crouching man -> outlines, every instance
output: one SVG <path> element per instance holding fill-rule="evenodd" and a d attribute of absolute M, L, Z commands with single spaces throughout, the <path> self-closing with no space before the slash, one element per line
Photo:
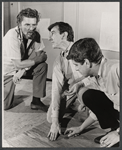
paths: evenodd
<path fill-rule="evenodd" d="M 41 98 L 45 96 L 46 92 L 46 87 L 47 69 L 47 65 L 45 61 L 47 60 L 47 56 L 45 52 L 43 50 L 45 46 L 44 45 L 40 35 L 36 28 L 40 18 L 38 11 L 34 10 L 30 8 L 26 8 L 26 9 L 20 11 L 20 12 L 17 16 L 17 27 L 10 29 L 3 38 L 3 43 L 4 63 L 4 110 L 8 110 L 8 109 L 12 108 L 13 104 L 14 94 L 16 84 L 21 77 L 24 76 L 32 76 L 33 80 L 33 96 L 31 104 L 31 109 L 42 109 L 42 110 L 46 111 L 47 107 L 41 102 Z"/>
<path fill-rule="evenodd" d="M 85 39 L 81 39 L 74 43 L 74 44 L 71 48 L 67 57 L 68 60 L 72 60 L 76 70 L 80 72 L 84 77 L 93 76 L 96 78 L 96 83 L 98 84 L 99 90 L 92 89 L 87 87 L 82 87 L 79 92 L 79 97 L 81 97 L 81 100 L 84 105 L 88 107 L 91 111 L 90 115 L 89 116 L 80 127 L 73 127 L 66 130 L 66 133 L 70 132 L 68 135 L 69 137 L 73 135 L 79 135 L 84 129 L 90 125 L 96 120 L 98 120 L 101 127 L 103 129 L 111 128 L 111 131 L 109 132 L 100 139 L 98 138 L 95 139 L 95 142 L 99 142 L 101 147 L 111 147 L 119 143 L 120 139 L 119 130 L 120 117 L 119 119 L 120 101 L 119 97 L 120 85 L 119 64 L 119 60 L 112 60 L 106 59 L 103 55 L 101 50 L 99 46 L 95 40 L 91 38 L 83 38 Z"/>

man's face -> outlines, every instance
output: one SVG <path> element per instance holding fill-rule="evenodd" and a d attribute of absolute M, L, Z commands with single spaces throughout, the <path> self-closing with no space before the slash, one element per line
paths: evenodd
<path fill-rule="evenodd" d="M 31 37 L 35 30 L 37 26 L 37 22 L 36 18 L 33 18 L 23 17 L 23 21 L 21 22 L 19 26 L 21 29 L 26 39 L 31 39 Z"/>
<path fill-rule="evenodd" d="M 56 26 L 52 28 L 50 32 L 49 40 L 51 41 L 53 49 L 54 48 L 61 48 L 61 45 L 63 41 L 63 34 L 60 34 L 58 27 L 59 26 Z"/>
<path fill-rule="evenodd" d="M 73 60 L 72 59 L 74 66 L 75 64 L 75 70 L 80 72 L 82 75 L 86 77 L 90 75 L 89 73 L 89 69 L 85 62 L 84 63 L 82 66 L 81 64 L 76 62 Z"/>

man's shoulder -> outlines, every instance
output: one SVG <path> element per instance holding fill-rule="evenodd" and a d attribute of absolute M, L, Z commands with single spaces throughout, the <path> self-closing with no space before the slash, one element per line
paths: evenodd
<path fill-rule="evenodd" d="M 4 37 L 9 37 L 7 36 L 15 37 L 13 36 L 17 35 L 17 27 L 9 29 L 7 33 L 6 33 Z"/>
<path fill-rule="evenodd" d="M 56 66 L 60 66 L 61 68 L 65 67 L 65 64 L 64 59 L 67 59 L 63 57 L 61 53 L 59 53 L 61 54 L 57 56 L 54 62 L 54 68 Z"/>
<path fill-rule="evenodd" d="M 60 64 L 61 58 L 61 56 L 59 55 L 55 58 L 54 63 L 54 65 L 59 64 Z"/>
<path fill-rule="evenodd" d="M 115 59 L 105 59 L 107 60 L 106 63 L 107 67 L 111 68 L 116 67 L 120 66 L 119 65 L 119 60 Z"/>
<path fill-rule="evenodd" d="M 119 68 L 119 60 L 115 59 L 107 59 L 106 64 L 106 70 L 108 73 L 113 72 L 118 72 Z"/>

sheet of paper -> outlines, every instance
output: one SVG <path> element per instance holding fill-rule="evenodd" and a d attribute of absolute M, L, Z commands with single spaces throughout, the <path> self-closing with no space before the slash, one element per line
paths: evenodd
<path fill-rule="evenodd" d="M 100 36 L 100 44 L 99 42 L 101 49 L 109 50 L 118 51 L 119 51 L 119 13 L 113 13 L 107 12 L 103 12 L 102 15 L 101 23 Z"/>
<path fill-rule="evenodd" d="M 38 24 L 38 28 L 40 32 L 42 38 L 45 39 L 49 39 L 49 33 L 48 28 L 50 24 L 50 18 L 41 18 Z"/>

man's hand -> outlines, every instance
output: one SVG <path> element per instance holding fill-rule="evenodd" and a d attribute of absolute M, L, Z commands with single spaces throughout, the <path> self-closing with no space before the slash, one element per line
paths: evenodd
<path fill-rule="evenodd" d="M 41 55 L 39 55 L 34 58 L 35 64 L 40 64 L 38 63 L 45 62 L 47 60 L 47 56 L 46 52 L 43 51 L 39 54 Z"/>
<path fill-rule="evenodd" d="M 67 129 L 64 134 L 67 134 L 68 132 L 68 137 L 74 136 L 78 136 L 81 131 L 80 129 L 80 125 L 79 127 L 72 127 Z"/>
<path fill-rule="evenodd" d="M 47 137 L 52 141 L 56 140 L 56 139 L 59 133 L 60 135 L 61 133 L 61 129 L 59 124 L 53 123 L 52 123 L 51 127 L 50 132 L 49 132 Z"/>
<path fill-rule="evenodd" d="M 101 143 L 100 147 L 110 147 L 116 144 L 120 141 L 120 136 L 116 131 L 112 131 L 106 135 L 105 136 L 101 138 L 100 143 Z"/>
<path fill-rule="evenodd" d="M 78 112 L 85 112 L 86 111 L 86 107 L 83 102 L 80 101 L 80 105 L 78 107 Z"/>
<path fill-rule="evenodd" d="M 13 81 L 15 85 L 16 84 L 20 81 L 20 79 L 23 75 L 25 73 L 25 69 L 23 69 L 19 70 L 13 77 Z"/>
<path fill-rule="evenodd" d="M 13 79 L 14 84 L 17 84 L 20 80 L 20 78 L 16 76 L 14 76 Z"/>

